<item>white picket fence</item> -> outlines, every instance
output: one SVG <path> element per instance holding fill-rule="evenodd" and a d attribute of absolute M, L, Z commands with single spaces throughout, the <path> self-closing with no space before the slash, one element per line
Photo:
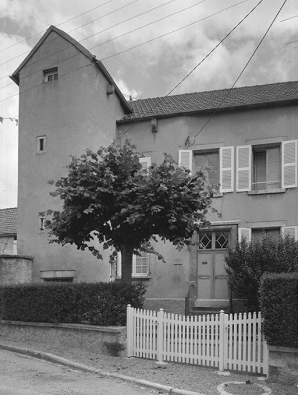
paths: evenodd
<path fill-rule="evenodd" d="M 135 309 L 128 305 L 127 310 L 127 350 L 128 356 L 155 359 L 159 361 L 169 361 L 215 367 L 222 371 L 226 369 L 268 375 L 268 352 L 267 345 L 261 332 L 262 322 L 261 314 L 252 313 L 235 315 L 226 314 L 222 311 L 218 314 L 194 316 L 191 317 L 165 313 L 161 308 L 158 312 L 146 310 Z"/>

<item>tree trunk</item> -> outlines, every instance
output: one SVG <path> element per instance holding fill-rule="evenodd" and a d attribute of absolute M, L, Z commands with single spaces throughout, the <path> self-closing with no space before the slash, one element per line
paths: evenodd
<path fill-rule="evenodd" d="M 127 284 L 131 284 L 132 282 L 132 267 L 133 251 L 133 247 L 130 245 L 123 245 L 121 248 L 121 259 L 122 279 L 121 281 Z"/>

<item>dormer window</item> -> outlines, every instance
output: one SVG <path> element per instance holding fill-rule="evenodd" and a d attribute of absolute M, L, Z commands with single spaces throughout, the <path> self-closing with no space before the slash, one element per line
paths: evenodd
<path fill-rule="evenodd" d="M 44 77 L 44 82 L 47 82 L 54 81 L 58 80 L 58 67 L 53 67 L 55 68 L 48 69 L 43 71 Z"/>

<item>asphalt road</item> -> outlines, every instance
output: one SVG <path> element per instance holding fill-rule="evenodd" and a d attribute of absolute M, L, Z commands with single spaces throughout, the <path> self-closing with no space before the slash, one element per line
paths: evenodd
<path fill-rule="evenodd" d="M 126 383 L 119 380 L 101 377 L 97 375 L 74 370 L 64 366 L 58 365 L 24 355 L 2 350 L 0 350 L 0 395 L 46 395 L 50 394 L 69 395 L 114 395 L 118 394 L 129 395 L 143 395 L 152 394 L 152 390 L 134 387 Z"/>

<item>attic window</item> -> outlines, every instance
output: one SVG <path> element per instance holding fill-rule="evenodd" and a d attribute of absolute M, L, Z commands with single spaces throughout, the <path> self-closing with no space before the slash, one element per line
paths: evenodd
<path fill-rule="evenodd" d="M 55 68 L 48 69 L 43 71 L 44 77 L 44 82 L 48 82 L 58 80 L 58 67 L 53 67 Z"/>

